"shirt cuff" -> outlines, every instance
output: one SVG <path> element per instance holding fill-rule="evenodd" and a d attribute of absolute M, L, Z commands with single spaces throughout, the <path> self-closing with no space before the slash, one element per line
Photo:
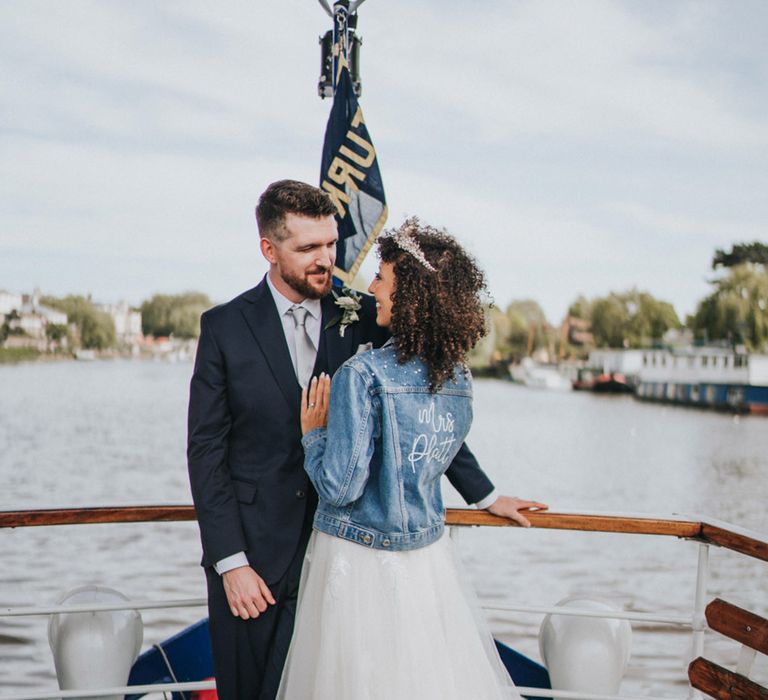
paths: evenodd
<path fill-rule="evenodd" d="M 487 509 L 491 505 L 497 500 L 498 496 L 496 489 L 494 488 L 489 495 L 477 502 L 475 505 L 477 509 Z"/>
<path fill-rule="evenodd" d="M 240 551 L 215 563 L 214 566 L 215 571 L 220 575 L 236 568 L 250 565 L 244 552 Z"/>

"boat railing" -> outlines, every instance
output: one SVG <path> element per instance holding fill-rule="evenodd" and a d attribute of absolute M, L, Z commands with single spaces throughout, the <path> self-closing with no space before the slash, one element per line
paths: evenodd
<path fill-rule="evenodd" d="M 768 620 L 723 600 L 715 599 L 706 607 L 706 618 L 710 628 L 728 638 L 742 644 L 736 668 L 733 671 L 702 657 L 698 657 L 689 665 L 688 674 L 692 686 L 714 697 L 766 698 L 768 694 L 768 690 L 753 681 L 749 678 L 757 653 L 768 654 Z"/>
<path fill-rule="evenodd" d="M 692 661 L 702 656 L 707 623 L 705 615 L 710 546 L 718 546 L 768 563 L 768 537 L 718 520 L 688 516 L 658 516 L 578 512 L 533 512 L 528 516 L 533 528 L 575 531 L 665 536 L 694 541 L 699 545 L 696 583 L 693 604 L 689 612 L 679 615 L 651 612 L 617 611 L 525 605 L 488 605 L 486 609 L 507 612 L 568 615 L 622 619 L 638 624 L 649 623 L 675 626 L 690 629 L 692 634 Z M 0 511 L 0 529 L 26 527 L 91 524 L 192 521 L 196 519 L 194 508 L 189 505 L 142 505 L 130 506 Z M 132 600 L 116 603 L 0 607 L 0 618 L 79 612 L 122 610 L 140 610 L 205 606 L 207 600 L 200 598 L 171 600 Z M 216 688 L 213 680 L 158 685 L 95 689 L 30 691 L 19 694 L 0 694 L 0 700 L 41 700 L 151 693 L 190 692 Z M 447 509 L 445 522 L 452 527 L 516 527 L 514 522 L 483 511 L 468 509 Z M 520 687 L 519 691 L 527 697 L 576 698 L 595 700 L 637 700 L 641 696 L 603 695 L 552 689 Z M 662 698 L 644 695 L 641 700 L 673 700 L 670 696 Z M 701 697 L 692 687 L 688 697 Z"/>

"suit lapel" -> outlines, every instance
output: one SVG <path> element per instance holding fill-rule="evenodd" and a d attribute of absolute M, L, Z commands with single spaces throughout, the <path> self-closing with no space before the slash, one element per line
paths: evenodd
<path fill-rule="evenodd" d="M 258 286 L 246 293 L 243 297 L 247 303 L 243 305 L 242 312 L 255 340 L 262 352 L 279 387 L 292 411 L 298 416 L 300 400 L 300 389 L 291 360 L 281 321 L 271 293 L 264 279 Z"/>
<path fill-rule="evenodd" d="M 332 375 L 344 361 L 353 354 L 354 333 L 352 328 L 348 327 L 343 338 L 339 335 L 340 327 L 338 322 L 327 328 L 328 324 L 341 316 L 341 311 L 335 303 L 333 295 L 329 294 L 321 300 L 322 318 L 322 326 L 318 356 L 315 366 L 315 373 L 326 371 Z"/>

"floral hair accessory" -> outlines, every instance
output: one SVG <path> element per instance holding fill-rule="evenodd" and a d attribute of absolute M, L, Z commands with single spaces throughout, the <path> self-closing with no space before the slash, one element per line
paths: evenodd
<path fill-rule="evenodd" d="M 435 273 L 436 269 L 426 258 L 416 238 L 412 235 L 412 231 L 415 227 L 410 220 L 393 235 L 393 240 L 399 248 L 410 255 L 426 269 L 430 272 Z"/>
<path fill-rule="evenodd" d="M 324 327 L 327 329 L 338 323 L 340 337 L 344 337 L 346 329 L 350 324 L 359 321 L 360 317 L 358 312 L 361 308 L 361 294 L 345 285 L 339 294 L 335 289 L 331 290 L 336 302 L 333 302 L 342 309 L 342 315 L 333 319 Z"/>

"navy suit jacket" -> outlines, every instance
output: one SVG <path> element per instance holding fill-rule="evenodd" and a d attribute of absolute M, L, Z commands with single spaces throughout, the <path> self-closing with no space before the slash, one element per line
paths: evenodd
<path fill-rule="evenodd" d="M 201 332 L 191 385 L 188 420 L 188 464 L 191 487 L 201 534 L 204 567 L 242 550 L 252 566 L 269 585 L 282 577 L 296 552 L 307 514 L 316 507 L 316 495 L 303 468 L 300 421 L 300 387 L 296 378 L 278 312 L 265 279 L 259 285 L 223 305 L 205 312 L 201 319 Z M 325 327 L 342 313 L 331 294 L 321 300 L 322 328 L 314 375 L 324 371 L 331 374 L 363 344 L 371 341 L 376 348 L 386 340 L 387 331 L 376 326 L 374 299 L 363 295 L 359 321 L 348 326 L 342 338 L 337 324 Z M 464 446 L 446 474 L 467 503 L 475 503 L 489 494 L 493 487 L 469 450 Z"/>

